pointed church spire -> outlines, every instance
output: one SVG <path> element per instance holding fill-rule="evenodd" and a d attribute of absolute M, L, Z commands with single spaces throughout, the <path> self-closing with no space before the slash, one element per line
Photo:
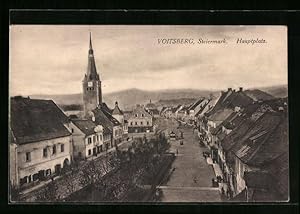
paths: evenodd
<path fill-rule="evenodd" d="M 93 49 L 92 50 L 92 46 L 91 31 L 90 33 L 89 50 L 88 63 L 87 74 L 88 80 L 99 80 L 99 76 L 97 72 L 94 56 Z"/>
<path fill-rule="evenodd" d="M 90 31 L 90 35 L 89 48 L 89 54 L 92 55 L 93 54 L 92 41 L 91 37 L 91 33 Z"/>

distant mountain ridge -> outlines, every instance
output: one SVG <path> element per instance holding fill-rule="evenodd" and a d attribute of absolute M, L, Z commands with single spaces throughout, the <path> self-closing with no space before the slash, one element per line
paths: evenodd
<path fill-rule="evenodd" d="M 103 95 L 103 100 L 111 109 L 114 105 L 115 101 L 118 101 L 119 106 L 123 109 L 127 110 L 131 110 L 136 104 L 145 104 L 150 102 L 150 98 L 153 103 L 154 103 L 160 100 L 170 100 L 182 98 L 187 99 L 196 99 L 196 98 L 208 96 L 213 93 L 219 93 L 216 91 L 205 90 L 185 89 L 174 89 L 154 91 L 149 91 L 137 89 L 133 88 L 134 89 L 129 89 L 121 91 L 109 93 Z M 82 104 L 83 100 L 82 98 L 82 94 L 71 94 L 69 95 L 30 95 L 31 98 L 36 99 L 51 99 L 59 105 L 63 105 Z"/>
<path fill-rule="evenodd" d="M 258 88 L 261 90 L 275 97 L 280 98 L 288 97 L 288 85 L 280 85 L 276 86 L 266 87 Z"/>
<path fill-rule="evenodd" d="M 134 88 L 121 91 L 104 94 L 103 97 L 104 102 L 106 102 L 109 107 L 113 108 L 116 100 L 120 107 L 125 110 L 130 110 L 137 104 L 144 104 L 149 103 L 150 99 L 154 103 L 161 105 L 164 103 L 173 103 L 175 106 L 180 100 L 187 103 L 193 100 L 197 99 L 201 97 L 218 96 L 221 91 L 211 90 L 183 89 L 173 89 L 154 91 L 148 91 Z M 70 105 L 75 104 L 82 105 L 83 100 L 82 98 L 82 94 L 78 93 L 79 94 L 59 95 L 30 95 L 31 98 L 36 99 L 51 99 L 59 105 Z M 273 97 L 282 97 L 287 96 L 287 87 L 281 86 L 267 87 L 266 90 L 256 89 L 245 90 L 245 92 L 250 94 L 252 96 L 256 96 L 260 97 L 264 99 L 271 99 L 273 95 Z"/>

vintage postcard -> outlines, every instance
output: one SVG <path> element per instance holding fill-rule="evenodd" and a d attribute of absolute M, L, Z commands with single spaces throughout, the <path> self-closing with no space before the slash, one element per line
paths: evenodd
<path fill-rule="evenodd" d="M 288 86 L 287 43 L 287 26 L 231 26 L 169 25 L 10 25 L 9 116 L 9 193 L 10 203 L 55 203 L 88 202 L 97 203 L 120 202 L 220 202 L 287 202 L 289 198 Z"/>

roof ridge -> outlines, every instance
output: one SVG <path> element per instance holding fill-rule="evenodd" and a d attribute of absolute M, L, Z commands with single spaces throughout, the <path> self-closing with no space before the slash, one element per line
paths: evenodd
<path fill-rule="evenodd" d="M 252 153 L 248 159 L 247 163 L 253 158 L 257 151 L 259 151 L 262 146 L 274 131 L 274 130 L 278 129 L 276 128 L 280 125 L 280 121 L 282 120 L 279 120 L 276 125 L 276 126 L 271 129 L 271 131 L 267 132 L 266 136 L 263 141 L 264 142 L 261 142 L 258 146 Z"/>

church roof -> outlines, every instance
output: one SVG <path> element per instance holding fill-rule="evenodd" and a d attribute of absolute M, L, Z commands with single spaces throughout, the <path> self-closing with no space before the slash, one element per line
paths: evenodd
<path fill-rule="evenodd" d="M 87 75 L 84 77 L 88 79 L 86 80 L 100 80 L 99 76 L 97 72 L 95 60 L 93 52 L 91 36 L 91 35 L 90 33 L 90 38 L 89 53 L 88 58 Z"/>

